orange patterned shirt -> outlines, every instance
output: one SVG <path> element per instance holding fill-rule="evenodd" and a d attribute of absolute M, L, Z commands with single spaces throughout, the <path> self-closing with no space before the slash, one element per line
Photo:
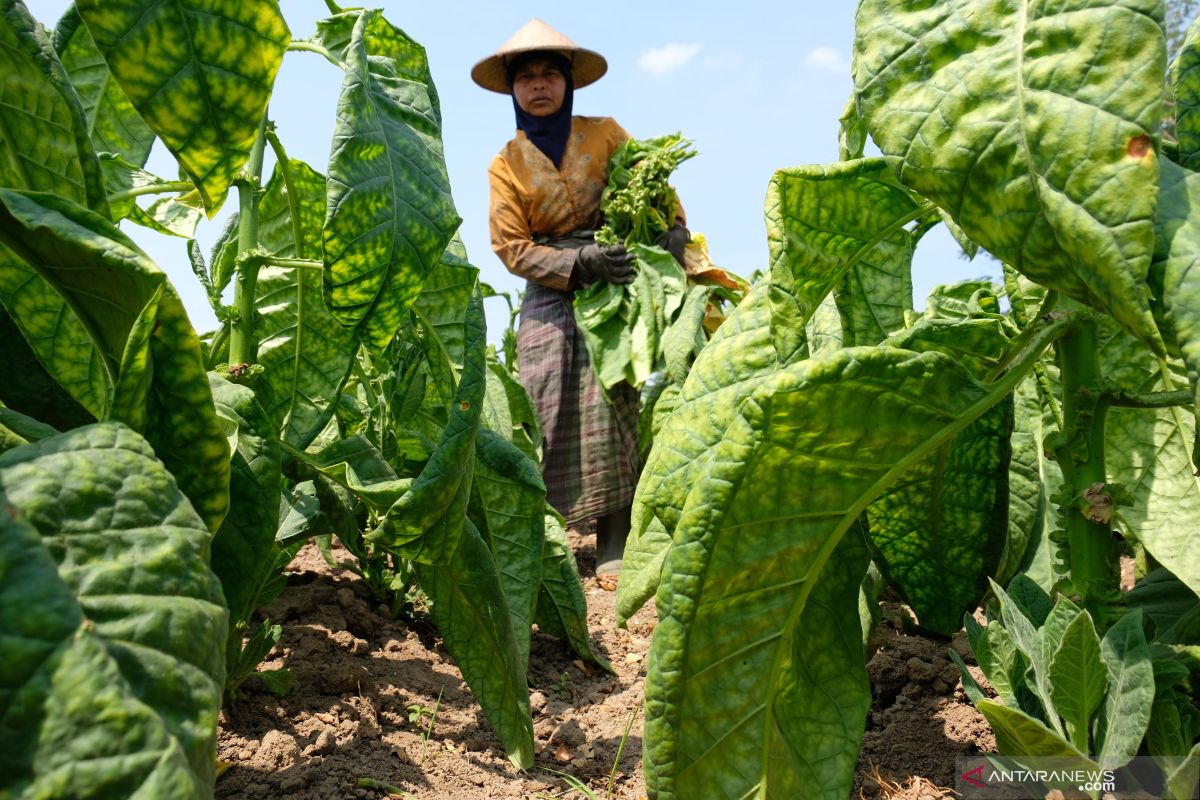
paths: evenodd
<path fill-rule="evenodd" d="M 574 231 L 596 229 L 603 223 L 599 209 L 600 196 L 607 183 L 607 162 L 615 149 L 631 137 L 613 118 L 575 116 L 559 170 L 520 130 L 491 162 L 488 172 L 491 191 L 490 232 L 493 250 L 512 273 L 550 288 L 562 290 L 572 289 L 571 277 L 576 252 L 535 244 L 534 236 L 558 238 Z"/>

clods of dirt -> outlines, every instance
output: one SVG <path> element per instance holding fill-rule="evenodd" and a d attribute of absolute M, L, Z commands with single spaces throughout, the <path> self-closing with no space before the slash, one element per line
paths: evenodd
<path fill-rule="evenodd" d="M 591 540 L 571 532 L 569 538 L 583 573 L 593 647 L 612 662 L 615 676 L 578 659 L 565 644 L 534 631 L 529 669 L 536 756 L 535 767 L 524 774 L 511 765 L 448 653 L 427 620 L 396 621 L 352 571 L 329 567 L 314 546 L 305 547 L 289 567 L 288 587 L 263 613 L 284 628 L 282 637 L 262 668 L 292 670 L 295 688 L 281 699 L 252 677 L 221 715 L 218 758 L 229 765 L 215 786 L 217 798 L 312 800 L 406 797 L 416 800 L 481 800 L 485 798 L 579 798 L 558 773 L 573 775 L 599 796 L 615 800 L 641 800 L 647 795 L 642 770 L 642 709 L 647 656 L 656 621 L 652 601 L 621 630 L 615 627 L 615 595 L 595 582 Z M 962 693 L 958 675 L 944 651 L 952 645 L 972 664 L 961 637 L 949 642 L 908 635 L 885 625 L 871 642 L 868 671 L 875 691 L 852 797 L 911 799 L 942 797 L 931 789 L 953 785 L 955 758 L 995 748 L 986 724 Z M 334 556 L 341 561 L 350 557 L 335 545 Z"/>

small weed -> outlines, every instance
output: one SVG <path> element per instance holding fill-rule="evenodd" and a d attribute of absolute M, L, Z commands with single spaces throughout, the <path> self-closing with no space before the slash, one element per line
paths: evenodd
<path fill-rule="evenodd" d="M 615 781 L 619 763 L 634 723 L 642 708 L 639 704 L 631 713 L 628 719 L 611 768 L 607 787 L 603 798 L 599 797 L 587 786 L 574 776 L 561 771 L 549 768 L 543 768 L 548 772 L 555 774 L 563 780 L 571 791 L 577 792 L 586 800 L 613 800 L 615 796 Z M 562 800 L 566 795 L 553 795 L 540 791 L 532 796 L 538 800 Z"/>
<path fill-rule="evenodd" d="M 563 671 L 557 684 L 551 688 L 556 692 L 560 700 L 570 700 L 572 692 L 570 686 L 570 677 L 568 671 Z"/>
<path fill-rule="evenodd" d="M 383 781 L 367 777 L 360 777 L 356 782 L 356 787 L 386 792 L 388 797 L 397 800 L 411 800 L 412 796 L 400 789 Z"/>
<path fill-rule="evenodd" d="M 409 713 L 408 720 L 420 729 L 425 717 L 429 718 L 428 726 L 419 734 L 422 741 L 422 751 L 421 764 L 425 759 L 425 747 L 431 737 L 442 697 L 443 692 L 440 688 L 433 710 L 428 709 L 419 704 L 411 704 L 407 706 Z"/>

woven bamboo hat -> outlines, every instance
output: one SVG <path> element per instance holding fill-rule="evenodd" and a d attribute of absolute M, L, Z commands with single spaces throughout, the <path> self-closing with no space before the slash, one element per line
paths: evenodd
<path fill-rule="evenodd" d="M 471 78 L 483 88 L 506 95 L 510 93 L 507 75 L 508 64 L 514 56 L 531 51 L 555 51 L 567 58 L 572 64 L 572 74 L 575 88 L 581 88 L 594 82 L 603 76 L 607 70 L 607 62 L 599 53 L 582 48 L 572 40 L 541 20 L 534 17 L 504 42 L 494 54 L 479 61 L 471 70 Z"/>

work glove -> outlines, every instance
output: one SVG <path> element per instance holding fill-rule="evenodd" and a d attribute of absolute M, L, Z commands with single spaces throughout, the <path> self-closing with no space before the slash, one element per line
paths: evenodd
<path fill-rule="evenodd" d="M 635 258 L 624 246 L 619 244 L 607 246 L 591 243 L 579 249 L 576 262 L 581 282 L 587 284 L 603 280 L 615 284 L 628 284 L 633 280 L 636 269 Z"/>
<path fill-rule="evenodd" d="M 684 263 L 684 252 L 686 245 L 690 240 L 690 233 L 683 223 L 677 221 L 674 226 L 665 232 L 658 240 L 656 244 L 671 254 L 682 267 Z"/>

